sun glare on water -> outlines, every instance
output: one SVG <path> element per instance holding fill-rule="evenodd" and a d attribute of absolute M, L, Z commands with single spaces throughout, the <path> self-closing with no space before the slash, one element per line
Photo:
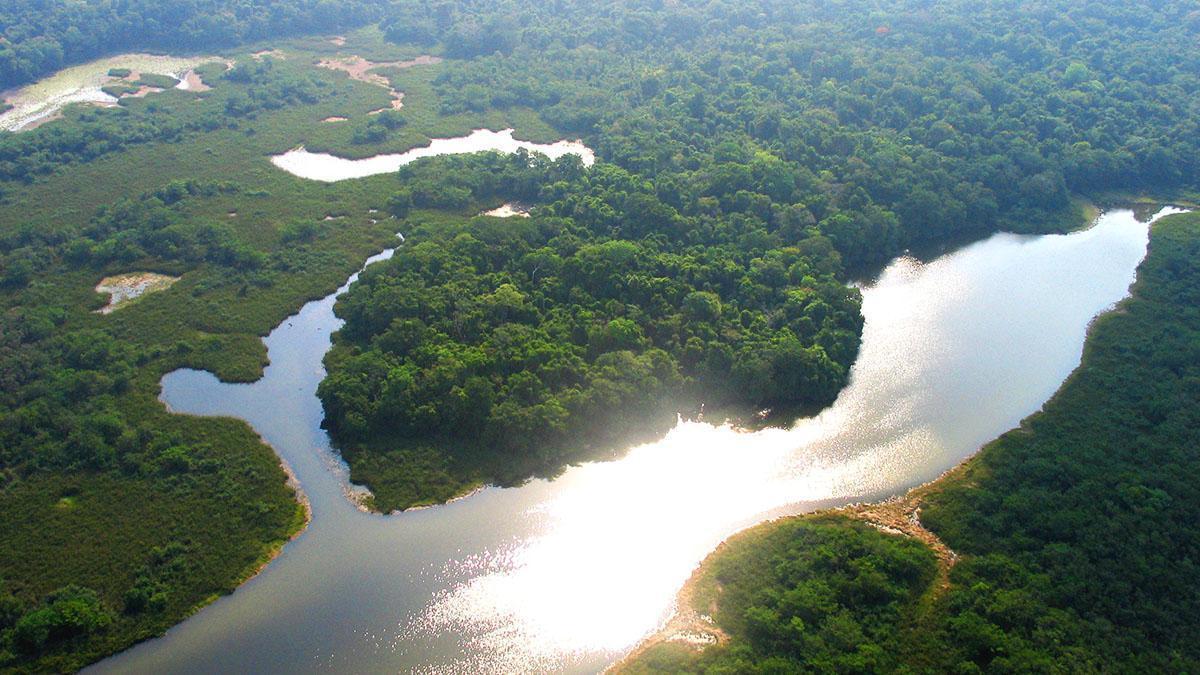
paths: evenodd
<path fill-rule="evenodd" d="M 941 441 L 922 421 L 920 409 L 935 392 L 927 381 L 929 360 L 944 356 L 933 326 L 944 321 L 937 308 L 957 306 L 971 285 L 949 268 L 902 258 L 866 294 L 867 333 L 852 382 L 830 409 L 791 428 L 745 432 L 726 425 L 681 421 L 663 440 L 632 449 L 621 461 L 589 464 L 567 473 L 554 495 L 525 514 L 538 523 L 538 534 L 485 557 L 453 562 L 445 574 L 469 579 L 444 593 L 414 622 L 401 626 L 401 635 L 453 632 L 467 636 L 472 661 L 457 668 L 492 671 L 571 669 L 572 656 L 594 655 L 598 651 L 619 655 L 669 617 L 675 592 L 701 559 L 729 535 L 789 505 L 848 499 L 886 487 L 890 458 L 927 456 Z M 935 308 L 912 300 L 916 295 L 935 299 Z"/>
<path fill-rule="evenodd" d="M 663 440 L 633 449 L 620 461 L 589 464 L 567 471 L 552 494 L 524 514 L 534 523 L 531 535 L 481 556 L 449 563 L 443 576 L 463 580 L 437 596 L 422 615 L 399 625 L 398 639 L 406 641 L 450 633 L 462 635 L 463 660 L 430 666 L 439 671 L 504 671 L 586 670 L 599 652 L 617 658 L 670 617 L 675 593 L 705 555 L 729 535 L 767 517 L 896 492 L 899 476 L 913 484 L 929 479 L 1028 413 L 1031 402 L 1050 395 L 1054 381 L 1013 382 L 996 365 L 1022 359 L 1065 361 L 1055 350 L 1079 348 L 1068 344 L 1043 345 L 1042 327 L 1050 320 L 1082 325 L 1103 306 L 1073 309 L 1070 317 L 1038 300 L 1048 294 L 1120 297 L 1131 279 L 1109 279 L 1102 290 L 1093 271 L 1113 256 L 1137 257 L 1144 250 L 1146 229 L 1125 212 L 1107 216 L 1094 230 L 1065 237 L 1026 238 L 999 234 L 986 252 L 977 245 L 927 263 L 900 257 L 864 290 L 864 342 L 847 387 L 829 409 L 790 428 L 745 432 L 730 427 L 682 421 Z M 982 405 L 1008 411 L 1009 419 L 971 425 Z M 1063 247 L 1078 247 L 1073 256 L 1063 256 Z"/>

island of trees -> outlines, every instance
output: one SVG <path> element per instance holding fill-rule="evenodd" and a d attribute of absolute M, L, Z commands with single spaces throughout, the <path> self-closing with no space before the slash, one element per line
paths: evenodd
<path fill-rule="evenodd" d="M 210 91 L 169 90 L 102 109 L 75 105 L 61 119 L 24 133 L 0 133 L 0 634 L 0 670 L 68 672 L 162 631 L 244 579 L 301 527 L 304 516 L 272 452 L 241 422 L 169 415 L 157 399 L 160 376 L 179 367 L 207 368 L 226 380 L 255 380 L 267 359 L 259 337 L 310 299 L 327 294 L 400 231 L 408 238 L 393 260 L 370 270 L 336 307 L 344 319 L 321 391 L 335 441 L 382 511 L 444 500 L 483 482 L 513 483 L 660 432 L 682 414 L 775 411 L 774 421 L 832 400 L 855 358 L 862 320 L 850 278 L 915 245 L 943 243 L 1000 229 L 1055 232 L 1081 223 L 1073 195 L 1123 191 L 1184 192 L 1198 188 L 1199 13 L 1185 2 L 862 2 L 450 1 L 183 0 L 53 3 L 17 0 L 0 7 L 0 89 L 117 50 L 189 49 L 230 58 L 198 69 Z M 1181 620 L 1194 615 L 1164 598 L 1190 589 L 1174 577 L 1128 607 L 1032 599 L 1006 620 L 982 605 L 957 628 L 976 652 L 946 651 L 955 662 L 989 663 L 1039 636 L 1053 636 L 1064 611 L 1091 623 L 1061 644 L 1179 644 L 1159 665 L 1191 664 Z M 354 157 L 407 149 L 478 128 L 511 128 L 532 141 L 579 137 L 598 153 L 596 166 L 526 155 L 443 158 L 415 163 L 398 174 L 328 185 L 300 180 L 271 168 L 266 158 L 298 145 Z M 925 582 L 928 563 L 922 551 L 821 523 L 792 532 L 850 562 L 868 555 L 885 579 L 863 567 L 815 595 L 826 609 L 842 588 L 866 588 L 863 602 L 844 606 L 870 640 L 887 633 Z M 991 589 L 1041 588 L 1051 563 L 1017 548 L 1066 535 L 1068 520 L 1011 540 L 994 532 L 1022 521 L 988 519 L 997 505 L 967 497 L 927 507 L 927 518 L 955 548 L 984 562 L 957 566 Z M 328 38 L 345 30 L 346 47 L 396 61 L 429 52 L 442 62 L 377 72 L 405 95 L 403 109 L 369 115 L 392 104 L 389 91 L 313 64 L 339 50 Z M 181 277 L 170 289 L 103 316 L 96 280 L 132 270 Z M 1140 509 L 1189 504 L 1188 493 L 1131 475 L 1113 494 Z M 1029 511 L 1078 476 L 1071 469 L 1026 484 L 1027 466 L 989 496 L 1026 494 Z M 1146 380 L 1149 420 L 1169 420 L 1186 396 Z M 510 199 L 532 205 L 531 218 L 502 220 L 474 215 Z M 1116 584 L 1147 579 L 1112 567 L 1088 572 Z M 1104 624 L 1147 627 L 1124 642 L 1106 637 Z M 1179 609 L 1175 621 L 1152 615 L 1150 606 Z M 1191 355 L 1176 339 L 1162 358 Z M 747 594 L 744 606 L 780 612 Z M 1185 273 L 1174 256 L 1162 268 Z"/>
<path fill-rule="evenodd" d="M 698 409 L 773 410 L 784 423 L 804 408 L 832 401 L 856 353 L 856 301 L 835 288 L 851 272 L 879 263 L 911 246 L 995 230 L 1056 230 L 1079 223 L 1069 194 L 1148 185 L 1171 190 L 1192 183 L 1192 121 L 1151 122 L 1171 89 L 1139 75 L 1144 52 L 1100 63 L 1081 38 L 1157 50 L 1125 33 L 1131 7 L 1082 10 L 1056 6 L 1062 21 L 1042 26 L 1039 10 L 995 7 L 965 14 L 766 2 L 753 17 L 716 4 L 639 11 L 625 4 L 605 16 L 590 5 L 565 3 L 551 10 L 511 3 L 446 14 L 417 3 L 383 23 L 387 36 L 429 45 L 441 34 L 448 54 L 462 57 L 433 80 L 442 114 L 533 106 L 550 123 L 596 147 L 604 163 L 586 173 L 497 160 L 441 161 L 405 169 L 392 211 L 408 218 L 408 245 L 364 279 L 337 307 L 346 321 L 321 389 L 330 427 L 357 480 L 372 489 L 375 507 L 385 511 L 444 500 L 479 484 L 512 482 L 621 447 Z M 422 214 L 509 199 L 537 204 L 528 223 L 454 222 Z M 1169 11 L 1136 17 L 1156 24 L 1167 41 L 1184 35 L 1166 19 Z M 1170 86 L 1199 84 L 1181 69 Z M 1041 37 L 1036 46 L 1018 37 L 1015 26 Z"/>

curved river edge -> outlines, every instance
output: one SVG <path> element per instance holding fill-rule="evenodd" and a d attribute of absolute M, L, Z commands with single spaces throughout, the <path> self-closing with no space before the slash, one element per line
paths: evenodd
<path fill-rule="evenodd" d="M 677 594 L 674 611 L 659 629 L 647 637 L 625 656 L 605 669 L 606 675 L 636 672 L 630 668 L 652 650 L 664 645 L 684 645 L 700 653 L 710 646 L 725 644 L 730 638 L 714 619 L 719 588 L 707 606 L 701 606 L 697 596 L 701 584 L 710 576 L 715 565 L 738 540 L 770 532 L 789 522 L 797 520 L 815 520 L 830 516 L 838 516 L 863 523 L 888 534 L 915 539 L 935 553 L 937 573 L 926 594 L 935 600 L 950 589 L 950 571 L 960 557 L 934 532 L 925 527 L 920 518 L 921 507 L 927 498 L 956 483 L 966 481 L 996 441 L 989 441 L 970 456 L 932 480 L 911 488 L 903 493 L 879 501 L 855 503 L 767 520 L 733 534 L 712 550 L 694 570 Z M 1140 275 L 1131 286 L 1129 294 L 1110 309 L 1094 317 L 1087 327 L 1083 353 L 1077 366 L 1041 408 L 1026 419 L 1040 415 L 1089 364 L 1091 343 L 1095 329 L 1104 318 L 1123 311 L 1122 307 L 1136 296 Z M 1159 217 L 1190 212 L 1195 206 L 1185 202 L 1185 208 L 1166 207 L 1149 219 L 1151 223 Z M 1085 208 L 1093 225 L 1103 212 L 1089 203 Z M 1026 428 L 1025 419 L 1019 425 L 1005 434 Z M 1145 210 L 1150 204 L 1140 203 L 1135 206 Z"/>
<path fill-rule="evenodd" d="M 277 458 L 279 466 L 286 478 L 286 485 L 292 489 L 295 496 L 297 516 L 286 536 L 268 545 L 259 559 L 249 567 L 243 575 L 233 580 L 227 592 L 208 596 L 188 610 L 180 619 L 177 626 L 218 600 L 224 595 L 231 594 L 263 573 L 284 551 L 287 546 L 306 532 L 313 520 L 313 509 L 311 501 L 296 472 L 286 458 L 251 424 L 246 424 L 264 446 Z M 377 262 L 389 259 L 394 254 L 395 248 L 388 248 L 368 258 L 359 269 L 331 294 L 317 300 L 308 302 L 304 306 L 317 302 L 332 300 L 345 293 L 367 267 Z M 346 479 L 345 494 L 347 499 L 365 513 L 364 498 L 370 492 L 352 485 Z M 163 397 L 160 382 L 160 394 L 159 399 L 170 414 L 203 417 L 195 414 L 174 409 Z M 288 316 L 279 325 L 285 324 L 300 314 L 301 310 Z M 124 650 L 125 652 L 137 646 L 137 642 Z M 155 639 L 160 634 L 138 642 Z M 398 238 L 403 241 L 402 235 L 397 234 Z"/>
<path fill-rule="evenodd" d="M 287 547 L 271 570 L 279 573 L 261 575 L 236 593 L 172 630 L 164 640 L 144 644 L 98 665 L 97 671 L 219 672 L 274 663 L 273 669 L 303 672 L 339 666 L 347 670 L 375 670 L 383 664 L 395 664 L 394 670 L 425 667 L 442 662 L 437 659 L 459 653 L 464 646 L 475 651 L 494 649 L 491 643 L 457 643 L 455 626 L 434 615 L 436 621 L 421 630 L 405 618 L 429 616 L 424 609 L 432 591 L 439 593 L 490 570 L 488 555 L 494 556 L 493 563 L 504 574 L 514 534 L 526 539 L 555 533 L 536 522 L 547 514 L 525 511 L 531 506 L 539 506 L 548 498 L 570 497 L 582 487 L 585 493 L 564 506 L 587 507 L 579 513 L 608 520 L 623 514 L 600 513 L 611 505 L 611 482 L 617 479 L 625 490 L 631 489 L 628 472 L 613 474 L 621 462 L 604 462 L 577 469 L 574 484 L 570 475 L 552 485 L 541 481 L 515 490 L 481 490 L 477 497 L 398 518 L 360 515 L 344 497 L 345 479 L 344 466 L 337 466 L 327 448 L 307 445 L 311 438 L 280 439 L 277 430 L 259 434 L 291 461 L 309 489 L 316 515 L 305 535 Z M 286 367 L 287 357 L 276 358 L 275 348 L 303 350 L 309 354 L 316 345 L 296 345 L 312 332 L 314 323 L 302 324 L 306 315 L 323 314 L 330 309 L 336 294 L 311 302 L 272 331 L 272 362 L 259 385 L 222 385 L 209 373 L 177 371 L 164 379 L 164 399 L 203 416 L 243 417 L 248 411 L 238 393 L 249 394 L 252 388 L 268 385 Z M 646 580 L 662 590 L 635 583 L 637 595 L 649 590 L 653 600 L 649 616 L 635 616 L 636 635 L 586 646 L 586 661 L 555 661 L 555 666 L 538 669 L 596 672 L 617 660 L 668 615 L 675 592 L 704 557 L 730 535 L 763 519 L 759 516 L 732 527 L 724 535 L 683 556 L 687 559 L 671 579 Z M 528 604 L 528 591 L 559 595 L 575 585 L 559 588 L 542 561 L 561 569 L 560 543 L 564 551 L 577 548 L 574 539 L 564 542 L 551 541 L 545 556 L 514 586 L 524 606 Z M 1139 247 L 1136 236 L 1124 246 L 1138 248 L 1137 258 L 1129 258 L 1127 271 L 1117 275 L 1122 284 L 1102 305 L 1087 311 L 1087 318 L 1125 296 L 1137 260 L 1145 253 L 1144 238 Z M 213 400 L 194 399 L 190 406 L 187 396 L 172 400 L 170 393 L 182 394 L 201 385 L 212 388 Z M 1078 362 L 1079 352 L 1074 350 L 1068 369 L 1055 376 L 1044 394 L 1038 393 L 1036 401 L 1044 401 Z M 620 627 L 630 625 L 627 593 L 615 593 L 622 610 L 614 619 Z M 1008 248 L 1041 240 L 999 236 L 989 245 Z M 289 411 L 267 415 L 278 422 L 282 413 L 284 430 L 292 430 L 303 423 Z M 516 634 L 522 644 L 540 648 L 545 645 L 544 636 Z M 969 444 L 973 450 L 1020 419 L 1016 419 Z M 588 520 L 583 528 L 572 526 L 558 534 L 587 531 L 594 537 L 594 527 L 605 523 Z M 915 260 L 895 269 L 897 282 L 922 264 Z M 738 439 L 710 428 L 713 443 L 725 445 Z M 470 540 L 472 528 L 478 528 L 484 554 L 478 556 Z M 266 395 L 295 398 L 290 387 L 269 388 Z M 306 357 L 300 364 L 306 378 L 321 377 L 312 370 L 313 360 Z M 439 573 L 444 557 L 465 570 L 461 575 L 458 567 Z M 693 439 L 684 428 L 675 445 L 689 445 Z M 656 481 L 666 478 L 651 470 L 645 477 L 654 479 L 656 491 L 665 487 Z M 468 617 L 487 616 L 479 607 L 468 606 Z M 507 661 L 490 670 L 521 670 Z M 590 569 L 585 565 L 579 570 L 588 575 L 607 572 L 602 568 Z M 637 471 L 656 468 L 643 462 L 631 462 Z M 1072 236 L 1044 238 L 1061 242 L 1081 241 Z M 467 661 L 472 670 L 488 670 L 478 661 Z M 602 508 L 596 508 L 590 493 L 600 493 Z M 456 600 L 457 589 L 435 597 Z M 586 633 L 606 626 L 587 621 Z M 873 492 L 875 499 L 895 493 L 891 487 L 885 492 Z M 322 582 L 309 589 L 302 582 L 320 578 Z M 748 511 L 770 517 L 766 510 L 755 506 Z M 1024 260 L 1030 254 L 1009 250 L 1009 254 Z M 563 648 L 575 654 L 579 647 L 572 642 Z M 890 307 L 898 298 L 890 294 L 884 304 Z M 591 606 L 571 599 L 572 608 Z M 560 617 L 551 612 L 555 626 L 563 624 Z M 270 615 L 270 619 L 251 616 L 261 611 Z M 628 579 L 619 575 L 615 581 L 627 586 Z M 319 414 L 319 404 L 313 396 L 314 412 Z M 728 481 L 732 474 L 722 473 L 720 481 Z M 637 513 L 637 521 L 646 520 L 646 513 Z M 762 492 L 761 483 L 752 488 L 755 494 Z M 1081 343 L 1085 321 L 1079 321 Z M 601 597 L 609 597 L 613 589 L 605 589 Z M 649 560 L 638 559 L 638 570 Z M 971 258 L 973 265 L 988 261 Z M 915 483 L 893 488 L 897 492 Z M 744 464 L 749 457 L 740 457 L 737 462 Z M 604 587 L 603 573 L 597 585 Z M 641 461 L 651 456 L 642 451 Z M 325 438 L 314 426 L 313 433 Z M 543 662 L 530 660 L 525 665 Z M 293 318 L 297 327 L 290 328 Z"/>
<path fill-rule="evenodd" d="M 466 136 L 432 139 L 428 145 L 414 148 L 402 153 L 382 154 L 360 159 L 349 159 L 331 154 L 310 152 L 302 146 L 271 158 L 271 162 L 278 168 L 300 178 L 329 183 L 378 175 L 393 173 L 403 166 L 422 158 L 492 151 L 510 154 L 523 150 L 540 153 L 554 161 L 567 154 L 577 155 L 585 167 L 594 165 L 595 153 L 581 141 L 562 140 L 547 144 L 520 140 L 514 137 L 514 129 L 510 128 L 495 131 L 483 128 L 474 130 Z"/>

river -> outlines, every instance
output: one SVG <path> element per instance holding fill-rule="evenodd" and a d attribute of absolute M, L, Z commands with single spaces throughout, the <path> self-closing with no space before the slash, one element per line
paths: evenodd
<path fill-rule="evenodd" d="M 1067 235 L 1027 236 L 999 234 L 926 262 L 901 256 L 863 286 L 863 345 L 848 385 L 829 409 L 786 429 L 750 432 L 684 421 L 660 441 L 632 449 L 620 460 L 575 466 L 553 481 L 536 480 L 516 489 L 488 488 L 450 504 L 388 516 L 360 512 L 346 497 L 346 472 L 320 425 L 323 410 L 315 394 L 331 332 L 341 325 L 332 312 L 336 294 L 310 303 L 266 337 L 271 364 L 257 384 L 224 384 L 208 373 L 185 370 L 164 377 L 162 399 L 175 412 L 245 418 L 292 468 L 312 504 L 313 522 L 262 574 L 165 634 L 96 665 L 94 672 L 412 672 L 597 671 L 616 660 L 670 616 L 674 595 L 698 562 L 726 536 L 766 518 L 888 496 L 934 478 L 1040 407 L 1078 363 L 1089 321 L 1125 296 L 1147 245 L 1148 227 L 1127 210 L 1106 212 L 1092 228 Z"/>

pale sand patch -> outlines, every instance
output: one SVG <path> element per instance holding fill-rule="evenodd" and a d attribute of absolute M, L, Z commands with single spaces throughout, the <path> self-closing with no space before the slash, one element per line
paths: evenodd
<path fill-rule="evenodd" d="M 514 217 L 530 217 L 529 207 L 515 202 L 510 202 L 493 209 L 483 212 L 479 215 L 503 218 Z"/>
<path fill-rule="evenodd" d="M 64 117 L 64 113 L 60 110 L 59 110 L 46 117 L 34 120 L 23 127 L 22 130 L 25 131 L 35 129 L 45 124 L 59 120 Z M 99 107 L 112 107 L 116 104 L 96 103 L 91 104 Z"/>
<path fill-rule="evenodd" d="M 322 120 L 323 123 L 335 123 L 348 121 L 348 118 L 340 116 L 330 116 Z"/>
<path fill-rule="evenodd" d="M 370 71 L 383 68 L 395 68 L 402 69 L 416 66 L 440 63 L 443 59 L 435 56 L 423 55 L 407 61 L 375 62 L 367 60 L 360 56 L 355 55 L 350 57 L 335 59 L 323 59 L 317 62 L 318 67 L 346 72 L 351 79 L 377 85 L 388 90 L 392 96 L 390 109 L 397 110 L 402 109 L 404 93 L 393 89 L 390 82 L 385 76 Z M 377 114 L 389 108 L 383 108 L 369 112 L 369 114 Z"/>
<path fill-rule="evenodd" d="M 179 278 L 150 272 L 136 272 L 107 277 L 101 280 L 95 288 L 96 292 L 110 294 L 110 299 L 108 304 L 95 312 L 106 314 L 129 304 L 138 298 L 146 294 L 165 290 L 179 280 Z"/>
<path fill-rule="evenodd" d="M 352 79 L 372 83 L 390 89 L 390 81 L 385 77 L 376 73 L 367 72 L 375 69 L 388 68 L 397 68 L 402 69 L 422 65 L 433 65 L 443 61 L 440 57 L 425 55 L 407 61 L 373 62 L 356 55 L 349 57 L 334 59 L 323 59 L 317 62 L 318 67 L 346 72 Z"/>
<path fill-rule="evenodd" d="M 106 58 L 67 68 L 34 83 L 3 92 L 0 96 L 12 108 L 0 113 L 0 130 L 20 131 L 36 127 L 58 118 L 58 113 L 67 106 L 80 103 L 109 107 L 117 105 L 116 99 L 102 91 L 103 87 L 121 80 L 137 80 L 144 73 L 169 74 L 173 76 L 204 63 L 214 60 L 210 57 L 170 57 L 141 54 L 127 54 Z M 130 74 L 122 78 L 107 74 L 114 69 L 130 70 Z"/>
<path fill-rule="evenodd" d="M 165 91 L 161 88 L 144 85 L 139 85 L 137 90 L 132 92 L 124 93 L 117 97 L 117 100 L 128 98 L 142 98 L 151 93 L 156 93 Z M 133 69 L 128 76 L 123 77 L 119 77 L 108 75 L 106 84 L 117 83 L 131 86 L 142 77 L 142 72 Z M 98 102 L 95 104 L 107 107 L 112 104 L 108 102 Z"/>

